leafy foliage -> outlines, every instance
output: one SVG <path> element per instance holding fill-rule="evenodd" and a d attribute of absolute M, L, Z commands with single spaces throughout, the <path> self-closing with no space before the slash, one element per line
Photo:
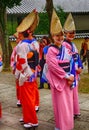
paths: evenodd
<path fill-rule="evenodd" d="M 19 5 L 21 1 L 22 0 L 0 0 L 0 37 L 1 37 L 0 41 L 2 50 L 3 56 L 4 69 L 7 70 L 10 68 L 10 61 L 11 49 L 10 51 L 11 45 L 9 43 L 8 39 L 7 30 L 7 20 L 6 9 L 7 7 L 11 8 L 16 5 Z"/>
<path fill-rule="evenodd" d="M 0 6 L 4 8 L 8 7 L 11 8 L 16 5 L 19 5 L 22 0 L 0 0 Z"/>
<path fill-rule="evenodd" d="M 39 18 L 40 16 L 39 20 L 40 18 L 39 23 L 39 24 L 35 31 L 35 34 L 48 34 L 49 33 L 49 29 L 50 27 L 48 15 L 46 11 L 44 12 L 46 13 L 39 13 Z M 9 14 L 8 19 L 8 31 L 9 35 L 11 35 L 15 33 L 17 25 L 17 18 L 16 17 L 18 16 L 14 15 L 12 15 L 10 16 Z M 60 20 L 63 26 L 64 23 L 67 15 L 63 10 L 64 9 L 59 8 L 56 10 L 59 17 L 60 17 Z M 20 19 L 22 16 L 26 17 L 23 15 L 24 14 L 20 15 Z"/>
<path fill-rule="evenodd" d="M 39 15 L 40 19 L 39 24 L 35 32 L 37 34 L 48 34 L 49 26 L 49 22 L 47 13 L 39 13 Z"/>
<path fill-rule="evenodd" d="M 67 16 L 67 12 L 66 14 L 60 6 L 57 6 L 56 10 L 61 22 L 62 26 L 63 26 Z"/>

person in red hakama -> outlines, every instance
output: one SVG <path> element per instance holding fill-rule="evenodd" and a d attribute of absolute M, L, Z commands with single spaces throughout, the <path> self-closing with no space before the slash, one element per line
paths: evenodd
<path fill-rule="evenodd" d="M 39 48 L 37 41 L 32 37 L 33 32 L 35 29 L 38 23 L 38 15 L 36 11 L 35 10 L 33 11 L 25 17 L 21 23 L 17 28 L 17 32 L 22 32 L 24 38 L 21 43 L 17 48 L 17 57 L 16 68 L 15 75 L 16 79 L 19 83 L 19 85 L 21 88 L 21 100 L 23 116 L 24 126 L 26 128 L 30 128 L 34 126 L 38 126 L 38 121 L 35 109 L 36 99 L 36 93 L 37 87 L 36 83 L 37 73 L 35 67 L 36 67 L 35 63 L 38 63 L 29 58 L 29 53 L 33 55 L 33 53 L 38 52 Z M 33 63 L 34 62 L 33 66 L 31 63 Z M 32 36 L 30 37 L 30 34 Z M 29 39 L 31 38 L 32 38 L 33 39 Z"/>

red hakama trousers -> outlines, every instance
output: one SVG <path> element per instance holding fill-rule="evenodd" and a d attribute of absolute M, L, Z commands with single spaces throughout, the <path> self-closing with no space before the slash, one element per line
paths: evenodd
<path fill-rule="evenodd" d="M 20 96 L 21 92 L 20 91 L 21 87 L 20 87 L 18 82 L 16 82 L 16 92 L 17 100 L 20 100 Z"/>
<path fill-rule="evenodd" d="M 37 80 L 34 81 L 35 91 L 35 106 L 39 106 L 39 93 Z"/>
<path fill-rule="evenodd" d="M 22 85 L 20 91 L 21 89 L 21 99 L 22 107 L 23 117 L 24 123 L 30 123 L 34 124 L 38 123 L 38 122 L 35 109 L 35 82 L 25 82 L 23 86 Z"/>

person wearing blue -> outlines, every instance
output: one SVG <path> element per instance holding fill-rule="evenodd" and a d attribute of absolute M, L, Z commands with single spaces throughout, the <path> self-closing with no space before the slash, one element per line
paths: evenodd
<path fill-rule="evenodd" d="M 40 85 L 39 89 L 45 88 L 44 87 L 44 83 L 47 83 L 48 87 L 49 90 L 50 88 L 50 86 L 47 82 L 46 76 L 45 78 L 44 75 L 45 77 L 44 72 L 45 67 L 46 63 L 45 65 L 46 60 L 46 56 L 50 43 L 50 41 L 48 37 L 46 36 L 45 35 L 42 39 L 42 43 L 45 44 L 45 45 L 42 52 L 42 58 L 40 60 L 41 71 L 40 72 Z"/>
<path fill-rule="evenodd" d="M 62 28 L 59 17 L 57 15 L 55 11 L 56 10 L 53 10 L 51 22 L 50 32 L 53 40 L 53 42 L 49 47 L 46 56 L 46 60 L 47 68 L 46 75 L 47 79 L 50 84 L 52 99 L 53 107 L 55 122 L 55 130 L 72 130 L 74 127 L 73 110 L 73 90 L 75 86 L 74 84 L 75 72 L 74 60 L 72 56 L 69 52 L 67 48 L 66 47 L 62 45 L 64 38 L 64 36 Z"/>
<path fill-rule="evenodd" d="M 81 116 L 80 115 L 80 110 L 78 96 L 78 87 L 79 75 L 82 71 L 83 67 L 82 62 L 78 53 L 78 51 L 74 43 L 73 42 L 75 35 L 75 26 L 73 18 L 71 13 L 70 12 L 64 24 L 64 29 L 65 39 L 63 43 L 64 46 L 68 49 L 69 53 L 73 56 L 75 63 L 75 67 L 76 73 L 75 78 L 76 82 L 76 86 L 73 90 L 73 99 L 74 113 L 74 118 Z"/>
<path fill-rule="evenodd" d="M 39 50 L 39 46 L 38 42 L 34 38 L 33 33 L 37 26 L 39 21 L 39 17 L 37 12 L 35 11 L 37 10 L 34 10 L 26 16 L 17 28 L 17 32 L 19 33 L 19 32 L 23 34 L 24 38 L 21 42 L 22 43 L 18 45 L 17 50 L 17 59 L 16 66 L 15 77 L 17 82 L 18 82 L 20 88 L 21 95 L 20 99 L 21 99 L 22 108 L 22 112 L 23 116 L 20 120 L 20 122 L 22 121 L 25 123 L 22 125 L 26 128 L 37 127 L 38 125 L 38 119 L 36 113 L 37 107 L 40 107 L 38 106 L 36 101 L 40 98 L 38 97 L 39 95 L 37 83 L 37 69 L 36 69 L 38 62 L 36 61 L 40 60 L 37 58 L 38 56 Z M 37 55 L 34 54 L 36 53 Z M 36 58 L 35 57 L 36 55 Z"/>

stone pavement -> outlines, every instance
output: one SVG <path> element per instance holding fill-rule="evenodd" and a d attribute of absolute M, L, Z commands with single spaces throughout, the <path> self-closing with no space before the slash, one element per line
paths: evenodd
<path fill-rule="evenodd" d="M 0 100 L 2 104 L 2 115 L 3 115 L 2 119 L 0 123 L 0 130 L 27 130 L 23 127 L 24 126 L 20 124 L 19 119 L 20 119 L 22 115 L 21 108 L 18 108 L 16 105 L 16 98 L 15 87 L 15 83 L 14 76 L 9 72 L 4 72 L 0 73 Z M 37 114 L 39 122 L 39 125 L 35 130 L 54 130 L 54 118 L 53 114 L 51 98 L 51 94 L 49 89 L 41 89 L 40 91 L 39 89 L 40 95 L 40 110 Z M 81 118 L 75 120 L 75 125 L 74 130 L 89 130 L 89 94 L 79 94 L 80 105 L 81 111 Z M 31 128 L 30 130 L 34 130 L 35 129 Z"/>

